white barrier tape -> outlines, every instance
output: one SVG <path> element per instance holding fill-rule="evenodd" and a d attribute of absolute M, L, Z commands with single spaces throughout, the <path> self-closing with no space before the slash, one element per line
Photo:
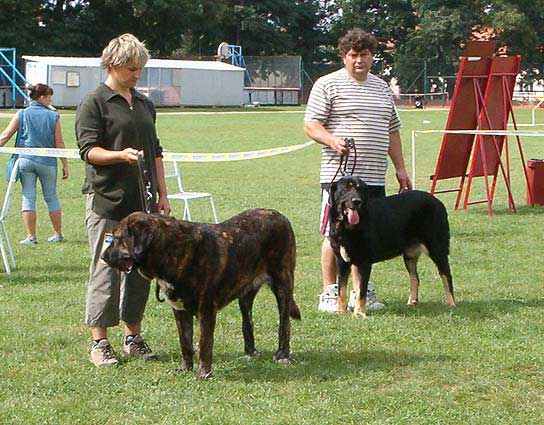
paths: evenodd
<path fill-rule="evenodd" d="M 223 153 L 179 153 L 163 152 L 163 160 L 167 161 L 188 162 L 208 162 L 231 161 L 247 160 L 268 157 L 291 152 L 302 149 L 315 143 L 314 141 L 309 141 L 302 144 L 284 147 L 267 149 L 254 151 Z"/>
<path fill-rule="evenodd" d="M 163 152 L 163 161 L 190 162 L 220 162 L 245 160 L 262 158 L 292 152 L 302 149 L 315 143 L 311 140 L 302 144 L 284 147 L 242 152 L 220 153 L 181 153 Z M 53 157 L 75 159 L 80 159 L 79 151 L 75 149 L 32 148 L 28 148 L 0 147 L 0 153 L 31 155 L 43 157 Z"/>
<path fill-rule="evenodd" d="M 544 137 L 544 132 L 525 132 L 502 130 L 412 130 L 411 141 L 412 176 L 412 183 L 413 189 L 416 189 L 416 136 L 423 134 L 448 134 L 467 135 L 494 136 L 502 136 L 533 137 Z"/>
<path fill-rule="evenodd" d="M 512 136 L 535 137 L 540 137 L 544 136 L 544 133 L 536 131 L 534 132 L 523 132 L 503 130 L 418 130 L 413 132 L 416 134 L 434 134 L 432 133 L 441 134 L 463 134 L 467 135 L 504 136 Z"/>
<path fill-rule="evenodd" d="M 78 149 L 67 149 L 45 148 L 26 148 L 4 147 L 0 147 L 0 153 L 16 154 L 23 155 L 29 155 L 43 157 L 53 157 L 64 158 L 79 159 L 80 157 Z"/>

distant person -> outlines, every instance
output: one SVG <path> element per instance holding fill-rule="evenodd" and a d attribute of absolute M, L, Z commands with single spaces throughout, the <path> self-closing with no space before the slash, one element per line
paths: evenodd
<path fill-rule="evenodd" d="M 343 176 L 338 172 L 341 157 L 348 152 L 346 138 L 354 138 L 356 153 L 356 164 L 354 175 L 362 178 L 369 187 L 369 197 L 385 197 L 385 179 L 388 155 L 392 160 L 400 186 L 399 191 L 410 190 L 412 186 L 405 167 L 399 130 L 401 125 L 388 84 L 370 72 L 374 54 L 377 48 L 377 40 L 370 34 L 358 28 L 351 30 L 339 40 L 338 48 L 344 64 L 343 68 L 318 79 L 312 89 L 308 102 L 304 122 L 305 133 L 312 139 L 323 145 L 322 152 L 320 179 L 322 194 L 321 233 L 325 235 L 321 250 L 322 288 L 318 307 L 319 311 L 334 312 L 338 311 L 338 297 L 336 281 L 336 259 L 328 238 L 328 192 L 331 182 L 337 173 L 336 180 Z M 356 266 L 352 266 L 353 290 L 351 291 L 349 305 L 353 306 L 358 293 L 361 276 Z M 367 296 L 367 308 L 374 309 L 385 307 L 377 299 L 373 286 L 369 284 Z M 353 153 L 348 157 L 346 170 L 351 171 L 354 161 Z"/>
<path fill-rule="evenodd" d="M 36 204 L 37 182 L 38 178 L 41 184 L 43 197 L 47 205 L 51 222 L 53 227 L 53 235 L 46 240 L 51 243 L 57 243 L 63 241 L 62 228 L 62 215 L 61 206 L 57 194 L 57 159 L 53 157 L 44 157 L 25 154 L 19 156 L 19 166 L 22 189 L 22 215 L 27 237 L 19 242 L 23 245 L 32 245 L 37 244 L 36 227 Z M 0 146 L 4 146 L 17 131 L 18 146 L 30 148 L 65 148 L 62 136 L 59 113 L 50 108 L 54 89 L 44 84 L 38 84 L 28 87 L 29 95 L 32 101 L 28 107 L 16 113 L 0 136 Z M 62 178 L 67 179 L 69 175 L 67 159 L 61 157 L 62 167 Z"/>
<path fill-rule="evenodd" d="M 125 274 L 109 267 L 100 257 L 110 241 L 113 230 L 119 221 L 140 208 L 141 195 L 139 190 L 137 160 L 138 152 L 143 151 L 146 165 L 151 176 L 152 192 L 158 193 L 158 211 L 167 215 L 171 212 L 166 189 L 162 156 L 162 148 L 157 137 L 155 125 L 156 113 L 153 103 L 134 88 L 150 56 L 144 44 L 131 34 L 124 34 L 110 41 L 101 56 L 101 67 L 107 71 L 106 81 L 100 85 L 81 102 L 76 113 L 76 135 L 81 157 L 85 162 L 86 174 L 82 192 L 86 195 L 86 223 L 91 254 L 90 278 L 88 283 L 85 322 L 91 328 L 92 342 L 90 360 L 97 367 L 116 365 L 118 361 L 107 337 L 108 328 L 118 325 L 121 319 L 124 323 L 124 340 L 122 354 L 146 360 L 154 359 L 155 355 L 141 335 L 141 325 L 149 293 L 150 282 L 139 274 L 137 270 Z"/>

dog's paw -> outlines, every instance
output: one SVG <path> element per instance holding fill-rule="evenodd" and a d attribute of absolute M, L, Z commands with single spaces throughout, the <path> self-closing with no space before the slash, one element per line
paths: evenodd
<path fill-rule="evenodd" d="M 286 365 L 291 365 L 292 363 L 292 359 L 288 357 L 288 358 L 275 359 L 276 363 Z"/>
<path fill-rule="evenodd" d="M 334 312 L 337 314 L 344 314 L 348 312 L 347 305 L 345 308 L 340 308 L 340 307 Z"/>
<path fill-rule="evenodd" d="M 419 304 L 419 301 L 416 299 L 417 300 L 413 300 L 409 299 L 407 303 L 408 306 L 415 306 Z"/>
<path fill-rule="evenodd" d="M 258 350 L 254 349 L 253 351 L 249 353 L 245 353 L 244 358 L 249 359 L 247 360 L 254 358 L 259 357 L 261 354 Z"/>
<path fill-rule="evenodd" d="M 199 367 L 197 371 L 197 377 L 201 379 L 206 380 L 212 377 L 212 373 L 211 369 L 203 368 Z"/>
<path fill-rule="evenodd" d="M 193 369 L 193 363 L 185 360 L 182 360 L 178 369 L 177 370 L 181 372 L 185 372 L 190 371 Z"/>
<path fill-rule="evenodd" d="M 365 319 L 367 318 L 367 314 L 364 312 L 354 312 L 352 316 L 352 318 L 360 318 Z"/>
<path fill-rule="evenodd" d="M 280 364 L 290 365 L 291 363 L 291 359 L 288 351 L 278 350 L 273 356 L 274 361 L 275 361 Z"/>

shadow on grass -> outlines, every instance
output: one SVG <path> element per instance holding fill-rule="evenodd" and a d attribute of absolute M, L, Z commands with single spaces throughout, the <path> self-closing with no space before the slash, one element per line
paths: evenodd
<path fill-rule="evenodd" d="M 70 264 L 60 265 L 60 264 L 41 266 L 39 264 L 27 265 L 22 265 L 18 264 L 16 269 L 12 270 L 10 275 L 0 272 L 0 278 L 5 280 L 6 286 L 11 285 L 18 287 L 27 286 L 35 286 L 42 283 L 53 284 L 66 284 L 68 279 L 74 279 L 74 274 L 83 274 L 87 279 L 88 271 L 88 264 L 78 264 L 80 265 Z"/>
<path fill-rule="evenodd" d="M 283 382 L 302 381 L 307 382 L 311 380 L 318 382 L 335 381 L 343 382 L 347 379 L 359 379 L 372 372 L 387 372 L 395 369 L 428 363 L 452 362 L 452 357 L 443 355 L 425 355 L 402 351 L 372 350 L 349 351 L 327 349 L 319 351 L 297 351 L 292 353 L 293 363 L 289 365 L 278 364 L 272 358 L 272 352 L 264 350 L 258 358 L 247 359 L 238 352 L 214 354 L 213 373 L 213 378 L 221 381 L 254 382 Z M 173 356 L 168 353 L 158 354 L 157 361 L 163 366 L 171 369 L 171 372 L 183 376 L 192 376 L 196 378 L 195 371 L 182 372 L 177 370 L 180 355 Z M 120 359 L 119 367 L 127 366 L 133 359 Z M 197 356 L 195 358 L 195 370 L 198 363 Z"/>
<path fill-rule="evenodd" d="M 408 317 L 427 316 L 434 316 L 441 317 L 448 315 L 454 317 L 464 317 L 472 319 L 484 319 L 495 318 L 514 313 L 527 308 L 544 308 L 544 298 L 532 298 L 523 300 L 517 299 L 506 299 L 470 300 L 458 302 L 456 307 L 452 308 L 440 302 L 436 301 L 421 302 L 418 306 L 408 306 L 404 303 L 400 301 L 388 303 L 385 310 L 370 312 L 370 315 L 395 315 Z"/>
<path fill-rule="evenodd" d="M 219 380 L 249 382 L 281 382 L 302 381 L 307 382 L 311 380 L 318 382 L 335 381 L 343 382 L 347 379 L 359 379 L 372 372 L 387 372 L 400 367 L 408 367 L 412 365 L 430 362 L 450 362 L 452 358 L 442 355 L 437 356 L 417 354 L 412 352 L 364 349 L 357 351 L 324 349 L 312 351 L 297 351 L 292 353 L 293 363 L 288 366 L 278 364 L 273 361 L 271 352 L 263 352 L 259 358 L 248 360 L 240 358 L 233 359 L 224 354 L 219 356 L 215 369 L 215 374 Z"/>
<path fill-rule="evenodd" d="M 526 217 L 536 217 L 544 215 L 544 207 L 537 204 L 533 207 L 529 205 L 522 205 L 521 201 L 517 199 L 516 206 L 517 213 L 510 209 L 505 205 L 500 204 L 493 207 L 493 215 L 500 216 L 514 216 L 518 215 Z M 482 207 L 478 209 L 473 209 L 468 212 L 470 214 L 486 216 L 488 215 L 487 207 Z M 460 211 L 461 213 L 464 211 Z"/>

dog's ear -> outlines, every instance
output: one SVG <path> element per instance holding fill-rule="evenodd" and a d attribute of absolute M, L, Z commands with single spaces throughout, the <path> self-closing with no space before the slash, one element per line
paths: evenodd
<path fill-rule="evenodd" d="M 136 263 L 139 263 L 145 255 L 153 239 L 153 229 L 145 222 L 140 221 L 132 223 L 126 227 L 127 239 L 130 241 L 129 246 L 129 252 Z"/>
<path fill-rule="evenodd" d="M 329 187 L 329 195 L 328 199 L 329 209 L 329 217 L 330 230 L 338 220 L 341 220 L 341 214 L 338 210 L 340 204 L 338 202 L 335 206 L 335 199 L 337 195 L 336 193 L 338 188 L 338 182 L 333 182 Z"/>
<path fill-rule="evenodd" d="M 332 201 L 337 188 L 337 182 L 334 182 L 330 184 L 329 189 L 329 197 L 328 201 L 329 205 L 332 205 Z"/>

